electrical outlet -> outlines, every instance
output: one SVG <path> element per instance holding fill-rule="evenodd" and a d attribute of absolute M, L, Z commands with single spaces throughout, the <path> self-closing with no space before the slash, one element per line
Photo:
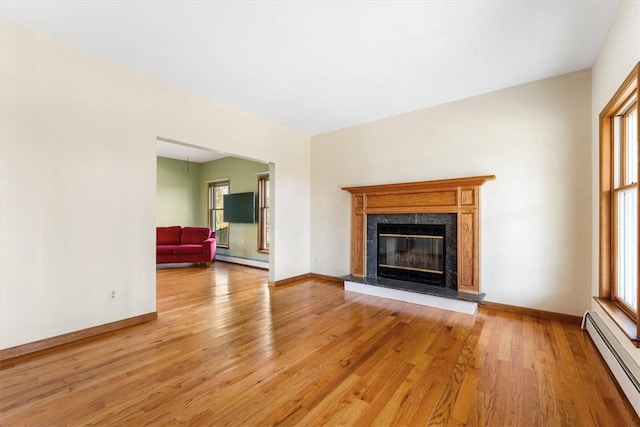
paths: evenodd
<path fill-rule="evenodd" d="M 116 290 L 110 290 L 108 296 L 109 301 L 113 301 L 117 299 L 117 295 Z"/>

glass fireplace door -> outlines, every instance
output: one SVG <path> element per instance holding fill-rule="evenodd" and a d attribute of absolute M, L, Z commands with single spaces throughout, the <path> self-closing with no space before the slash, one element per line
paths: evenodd
<path fill-rule="evenodd" d="M 444 226 L 436 226 L 432 225 L 419 227 L 411 226 L 395 226 L 386 224 L 378 229 L 378 276 L 390 278 L 444 286 L 445 261 Z"/>

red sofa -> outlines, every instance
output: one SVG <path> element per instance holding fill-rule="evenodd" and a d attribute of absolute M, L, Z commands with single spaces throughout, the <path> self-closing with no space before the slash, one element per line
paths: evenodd
<path fill-rule="evenodd" d="M 171 263 L 205 263 L 208 268 L 215 257 L 216 247 L 215 233 L 206 227 L 190 227 L 173 226 L 169 227 L 157 227 L 156 234 L 156 264 Z"/>

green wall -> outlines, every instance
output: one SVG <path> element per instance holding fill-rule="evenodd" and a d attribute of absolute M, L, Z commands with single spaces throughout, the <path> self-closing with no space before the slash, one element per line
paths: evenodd
<path fill-rule="evenodd" d="M 195 163 L 157 157 L 157 182 L 156 217 L 157 226 L 169 226 L 173 225 L 190 226 L 206 226 L 206 216 L 201 209 L 200 186 L 202 165 Z"/>
<path fill-rule="evenodd" d="M 258 192 L 258 173 L 269 172 L 268 164 L 231 157 L 221 159 L 202 164 L 200 196 L 201 210 L 205 215 L 206 223 L 208 181 L 223 179 L 230 179 L 230 193 Z M 258 224 L 241 224 L 231 223 L 230 228 L 230 234 L 229 249 L 217 248 L 220 254 L 257 260 L 268 261 L 268 254 L 257 252 L 258 240 Z"/>
<path fill-rule="evenodd" d="M 258 192 L 258 173 L 269 172 L 268 164 L 230 157 L 201 164 L 157 157 L 157 226 L 179 225 L 184 226 L 207 226 L 208 201 L 207 196 L 208 182 L 220 179 L 230 179 L 230 193 Z M 268 262 L 268 254 L 257 252 L 258 238 L 258 224 L 239 224 L 231 223 L 230 228 L 230 236 L 229 249 L 217 248 L 220 254 Z"/>

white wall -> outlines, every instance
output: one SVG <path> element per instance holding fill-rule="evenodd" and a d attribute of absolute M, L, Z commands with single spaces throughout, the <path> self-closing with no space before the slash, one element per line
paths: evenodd
<path fill-rule="evenodd" d="M 489 301 L 577 315 L 589 307 L 591 248 L 590 74 L 587 70 L 479 96 L 313 137 L 311 141 L 311 209 L 312 215 L 311 246 L 312 272 L 331 275 L 349 274 L 349 243 L 350 197 L 340 187 L 348 186 L 404 182 L 492 174 L 498 179 L 482 186 L 481 253 L 481 286 Z"/>
<path fill-rule="evenodd" d="M 592 184 L 592 225 L 591 229 L 592 241 L 592 266 L 591 277 L 592 295 L 597 296 L 599 292 L 599 176 L 599 115 L 627 76 L 640 59 L 640 1 L 624 1 L 621 5 L 617 16 L 598 54 L 592 70 L 592 101 L 591 106 L 592 142 L 592 162 L 591 166 Z M 640 364 L 640 349 L 635 348 L 601 309 L 597 303 L 593 301 L 592 306 L 596 310 L 636 361 Z"/>
<path fill-rule="evenodd" d="M 0 349 L 155 311 L 155 221 L 156 137 L 160 137 L 275 163 L 273 248 L 270 278 L 277 280 L 309 272 L 309 193 L 309 137 L 220 104 L 10 24 L 2 22 L 0 37 L 0 206 Z M 118 291 L 118 300 L 109 303 L 107 296 L 110 289 Z"/>

